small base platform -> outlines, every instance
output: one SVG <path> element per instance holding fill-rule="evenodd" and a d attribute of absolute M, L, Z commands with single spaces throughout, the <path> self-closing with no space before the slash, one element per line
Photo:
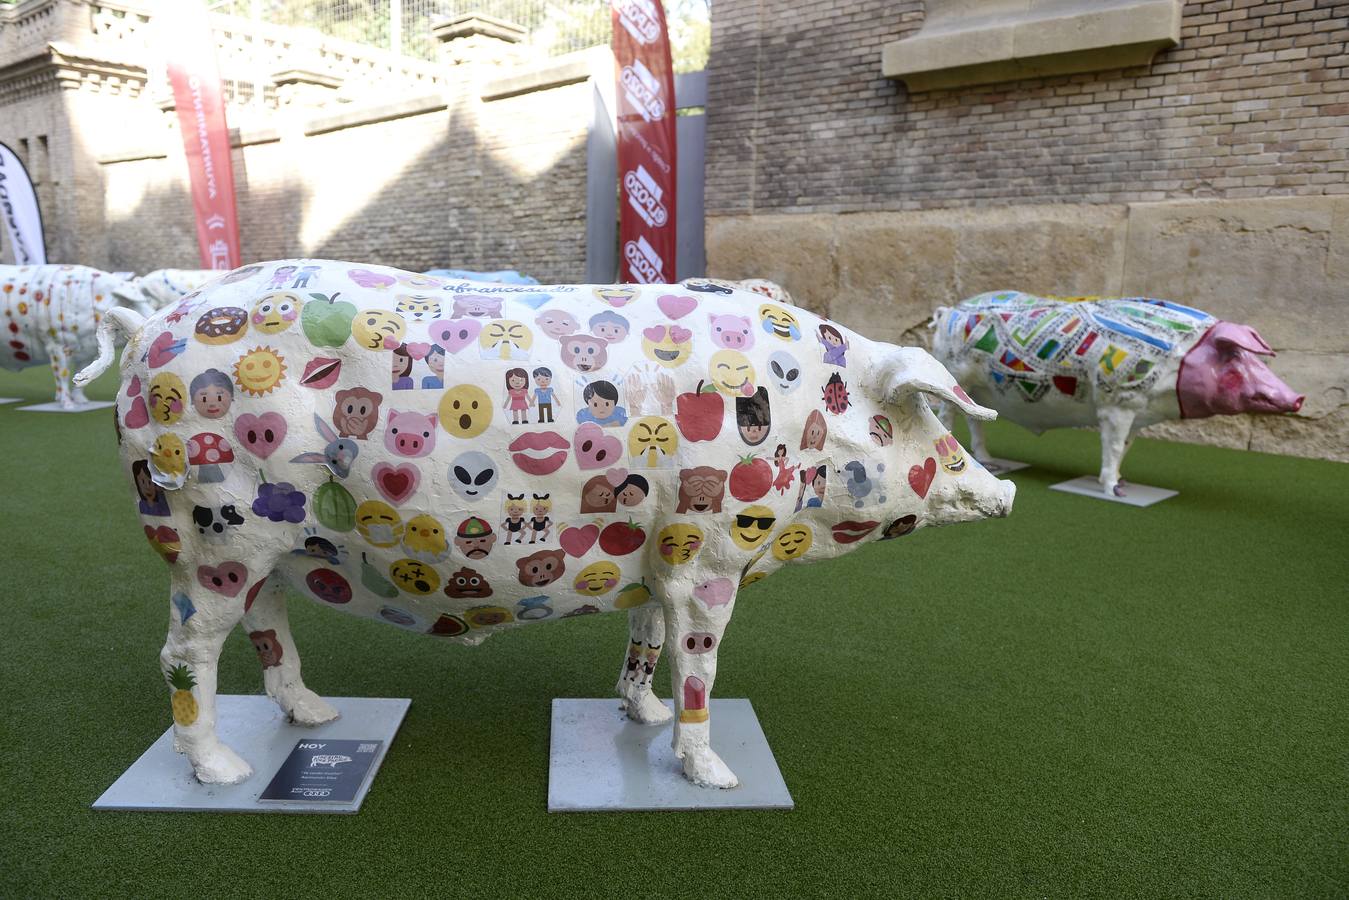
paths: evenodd
<path fill-rule="evenodd" d="M 1100 500 L 1138 507 L 1146 507 L 1178 495 L 1178 491 L 1138 484 L 1129 482 L 1123 485 L 1124 495 L 1120 496 L 1104 493 L 1096 476 L 1083 476 L 1078 478 L 1052 485 L 1050 489 L 1093 498 Z"/>
<path fill-rule="evenodd" d="M 996 476 L 1003 475 L 1031 467 L 1029 463 L 999 458 L 989 458 L 978 461 L 987 471 Z"/>
<path fill-rule="evenodd" d="M 19 407 L 20 410 L 27 411 L 64 413 L 78 413 L 108 408 L 115 405 L 115 401 L 91 401 L 71 407 L 65 407 L 55 400 L 49 402 Z"/>
<path fill-rule="evenodd" d="M 255 773 L 238 785 L 208 785 L 198 782 L 186 757 L 174 751 L 172 726 L 91 806 L 98 810 L 254 812 L 357 813 L 410 705 L 409 699 L 359 698 L 324 698 L 342 713 L 337 720 L 315 728 L 293 725 L 270 698 L 264 695 L 221 695 L 217 697 L 217 728 L 220 739 L 252 765 Z M 272 801 L 259 799 L 299 742 L 322 744 L 326 739 L 380 743 L 357 791 L 349 802 L 280 800 Z"/>
<path fill-rule="evenodd" d="M 726 809 L 792 809 L 794 804 L 749 700 L 743 699 L 713 699 L 710 704 L 712 746 L 740 780 L 738 787 L 726 790 L 697 786 L 686 779 L 671 746 L 673 722 L 658 726 L 644 726 L 628 720 L 616 699 L 554 699 L 552 709 L 548 808 L 550 812 Z"/>

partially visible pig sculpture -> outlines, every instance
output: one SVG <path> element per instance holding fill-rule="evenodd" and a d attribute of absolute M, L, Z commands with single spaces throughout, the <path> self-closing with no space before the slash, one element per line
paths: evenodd
<path fill-rule="evenodd" d="M 1099 426 L 1103 454 L 1099 480 L 1105 494 L 1125 495 L 1119 468 L 1136 432 L 1148 425 L 1167 420 L 1244 413 L 1295 413 L 1305 400 L 1271 372 L 1260 357 L 1275 354 L 1250 326 L 1219 320 L 1204 312 L 1165 300 L 1139 298 L 1063 301 L 1010 291 L 982 294 L 951 308 L 939 307 L 934 316 L 934 355 L 962 382 L 977 401 L 1037 434 L 1055 427 Z M 980 424 L 971 418 L 971 448 L 977 458 L 990 459 Z M 942 414 L 949 427 L 953 410 Z"/>
<path fill-rule="evenodd" d="M 223 274 L 218 270 L 157 269 L 126 282 L 115 290 L 115 294 L 122 300 L 125 305 L 147 314 L 179 301 L 183 296 L 201 287 L 210 280 Z"/>
<path fill-rule="evenodd" d="M 97 353 L 96 329 L 105 314 L 119 302 L 113 291 L 124 282 L 112 274 L 85 266 L 68 265 L 13 266 L 0 264 L 0 312 L 3 318 L 4 340 L 0 353 L 0 367 L 15 371 L 45 364 L 50 365 L 56 384 L 56 399 L 64 409 L 73 409 L 88 402 L 80 386 L 71 387 L 71 373 L 94 359 Z"/>
<path fill-rule="evenodd" d="M 937 397 L 976 417 L 990 417 L 926 351 L 874 342 L 815 315 L 750 293 L 699 293 L 680 286 L 467 286 L 383 267 L 301 259 L 232 272 L 149 320 L 115 309 L 99 335 L 105 352 L 80 378 L 88 380 L 111 363 L 114 331 L 128 331 L 118 406 L 122 461 L 135 491 L 147 539 L 170 565 L 170 631 L 160 659 L 172 697 L 177 742 L 203 782 L 240 782 L 252 769 L 216 736 L 217 657 L 227 632 L 240 622 L 259 652 L 266 690 L 296 723 L 319 724 L 336 716 L 333 708 L 304 686 L 285 610 L 285 586 L 340 610 L 470 645 L 505 627 L 613 610 L 629 610 L 631 639 L 616 684 L 623 708 L 634 721 L 656 725 L 671 717 L 650 686 L 660 651 L 670 649 L 676 712 L 673 741 L 687 777 L 699 784 L 732 788 L 738 781 L 709 744 L 709 704 L 719 648 L 738 590 L 786 564 L 829 558 L 915 529 L 1008 514 L 1015 489 L 969 459 L 927 406 Z M 275 290 L 271 274 L 282 266 L 317 268 L 303 291 Z"/>

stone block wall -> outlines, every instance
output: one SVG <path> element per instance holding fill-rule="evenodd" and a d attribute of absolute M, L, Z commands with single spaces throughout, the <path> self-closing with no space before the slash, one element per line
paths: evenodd
<path fill-rule="evenodd" d="M 1194 0 L 1184 3 L 1180 43 L 1146 66 L 915 93 L 881 75 L 881 47 L 921 27 L 925 2 L 722 0 L 714 6 L 708 106 L 707 237 L 709 275 L 779 279 L 804 303 L 877 337 L 924 344 L 931 309 L 990 289 L 1013 288 L 1052 294 L 1139 294 L 1171 298 L 1256 327 L 1281 354 L 1272 365 L 1309 399 L 1298 417 L 1214 419 L 1155 428 L 1166 437 L 1349 461 L 1349 103 L 1346 78 L 1349 2 Z"/>

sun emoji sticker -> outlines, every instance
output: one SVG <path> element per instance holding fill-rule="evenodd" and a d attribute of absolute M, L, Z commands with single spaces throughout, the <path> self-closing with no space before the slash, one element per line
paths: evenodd
<path fill-rule="evenodd" d="M 284 359 L 272 348 L 265 346 L 254 348 L 239 358 L 234 367 L 235 381 L 242 390 L 254 396 L 262 396 L 276 388 L 283 379 L 285 371 Z"/>

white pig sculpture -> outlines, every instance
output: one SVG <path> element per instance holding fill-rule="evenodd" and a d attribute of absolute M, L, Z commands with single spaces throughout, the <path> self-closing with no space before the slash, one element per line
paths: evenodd
<path fill-rule="evenodd" d="M 122 460 L 134 486 L 147 539 L 170 565 L 171 625 L 160 659 L 172 696 L 177 741 L 203 782 L 238 782 L 252 771 L 216 734 L 216 658 L 227 632 L 240 621 L 259 652 L 267 692 L 296 723 L 322 724 L 337 713 L 304 685 L 284 606 L 283 584 L 338 609 L 467 644 L 512 625 L 618 609 L 629 610 L 631 640 L 616 688 L 629 718 L 654 725 L 671 716 L 651 691 L 652 674 L 662 647 L 671 647 L 675 706 L 674 746 L 688 778 L 699 784 L 732 787 L 738 780 L 710 747 L 708 705 L 720 642 L 739 589 L 785 564 L 826 558 L 922 527 L 1007 515 L 1015 492 L 966 456 L 928 408 L 929 397 L 953 403 L 972 416 L 989 417 L 925 351 L 874 342 L 808 312 L 747 293 L 699 293 L 680 286 L 470 286 L 383 267 L 298 259 L 237 270 L 148 320 L 117 310 L 101 334 L 105 355 L 80 378 L 91 378 L 112 361 L 112 331 L 128 331 L 118 405 Z M 304 290 L 273 290 L 272 273 L 282 266 L 317 268 Z"/>
<path fill-rule="evenodd" d="M 154 270 L 132 279 L 115 289 L 114 293 L 128 306 L 146 315 L 179 301 L 183 296 L 203 286 L 212 279 L 225 273 L 213 270 L 193 270 L 168 268 Z"/>
<path fill-rule="evenodd" d="M 1137 431 L 1158 421 L 1241 413 L 1297 413 L 1304 399 L 1276 377 L 1259 357 L 1275 354 L 1252 327 L 1219 320 L 1204 312 L 1169 301 L 1143 298 L 1059 300 L 1009 290 L 975 296 L 953 308 L 939 307 L 934 316 L 933 354 L 967 387 L 974 399 L 1036 433 L 1055 427 L 1098 426 L 1103 450 L 1099 479 L 1105 494 L 1125 495 L 1120 476 L 1121 462 Z M 971 418 L 971 449 L 977 458 L 989 458 L 980 424 Z M 942 410 L 948 425 L 953 411 Z"/>
<path fill-rule="evenodd" d="M 56 386 L 56 400 L 68 410 L 88 402 L 81 385 L 71 386 L 71 373 L 95 358 L 97 350 L 96 328 L 108 310 L 125 301 L 113 292 L 125 282 L 113 274 L 85 266 L 68 265 L 13 266 L 0 264 L 0 322 L 3 326 L 3 344 L 0 348 L 0 367 L 16 371 L 45 364 L 51 368 Z"/>

